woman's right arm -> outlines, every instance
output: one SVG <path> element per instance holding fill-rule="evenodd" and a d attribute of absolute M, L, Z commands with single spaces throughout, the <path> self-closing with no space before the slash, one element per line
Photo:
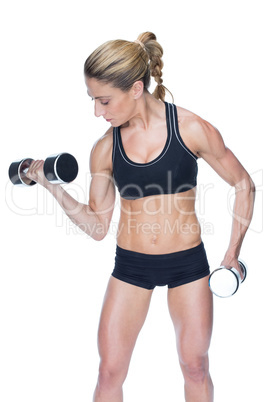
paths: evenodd
<path fill-rule="evenodd" d="M 30 167 L 27 176 L 45 187 L 55 198 L 69 218 L 82 230 L 95 240 L 102 240 L 107 234 L 113 213 L 115 201 L 115 188 L 112 175 L 112 134 L 110 129 L 94 146 L 91 152 L 90 161 L 90 169 L 92 178 L 90 186 L 89 203 L 85 204 L 79 202 L 66 192 L 61 185 L 49 183 L 43 174 L 43 167 L 44 161 L 34 161 Z"/>

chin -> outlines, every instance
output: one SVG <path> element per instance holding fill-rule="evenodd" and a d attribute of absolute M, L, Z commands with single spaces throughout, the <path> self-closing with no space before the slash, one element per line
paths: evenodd
<path fill-rule="evenodd" d="M 118 121 L 115 120 L 113 121 L 110 122 L 110 123 L 112 127 L 118 127 L 123 125 L 124 123 L 125 125 L 125 122 L 121 122 L 117 120 Z"/>

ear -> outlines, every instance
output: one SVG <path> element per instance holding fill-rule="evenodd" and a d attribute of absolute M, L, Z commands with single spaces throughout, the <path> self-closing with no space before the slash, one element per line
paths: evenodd
<path fill-rule="evenodd" d="M 137 81 L 133 84 L 132 88 L 133 96 L 135 100 L 139 99 L 142 95 L 144 90 L 144 85 L 142 81 Z"/>

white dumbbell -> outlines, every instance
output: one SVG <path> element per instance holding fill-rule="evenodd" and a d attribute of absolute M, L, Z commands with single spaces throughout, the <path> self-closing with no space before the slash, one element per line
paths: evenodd
<path fill-rule="evenodd" d="M 243 283 L 247 275 L 247 266 L 243 261 L 239 260 L 238 261 L 241 269 L 243 273 L 243 280 L 241 277 L 237 269 L 233 267 L 229 268 L 222 266 L 212 272 L 209 278 L 209 286 L 212 293 L 219 297 L 224 298 L 229 297 L 235 294 L 239 288 L 240 284 Z"/>

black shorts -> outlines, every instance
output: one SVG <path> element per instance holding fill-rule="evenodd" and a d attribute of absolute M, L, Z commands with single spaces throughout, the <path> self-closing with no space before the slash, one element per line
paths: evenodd
<path fill-rule="evenodd" d="M 148 289 L 153 289 L 157 286 L 163 286 L 168 285 L 168 288 L 176 287 L 204 278 L 210 274 L 209 266 L 203 242 L 199 245 L 190 249 L 168 254 L 145 254 L 123 249 L 118 246 L 116 250 L 115 265 L 112 276 L 120 280 L 136 286 Z"/>

